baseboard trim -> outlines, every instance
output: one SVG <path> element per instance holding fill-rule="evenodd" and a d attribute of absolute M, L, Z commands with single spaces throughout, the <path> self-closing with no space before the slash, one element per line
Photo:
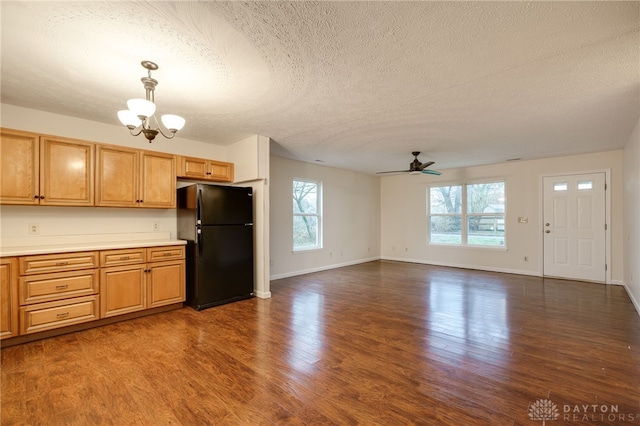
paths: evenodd
<path fill-rule="evenodd" d="M 625 283 L 621 283 L 627 293 L 639 316 L 640 316 L 640 302 L 635 298 L 633 294 Z"/>
<path fill-rule="evenodd" d="M 464 269 L 478 270 L 485 271 L 532 276 L 540 276 L 537 272 L 522 270 L 503 268 L 496 268 L 477 265 L 459 264 L 447 262 L 434 262 L 421 259 L 416 259 L 398 258 L 384 256 L 380 259 L 384 260 L 409 263 L 414 263 L 437 266 L 450 267 Z"/>
<path fill-rule="evenodd" d="M 270 291 L 266 292 L 261 292 L 258 291 L 254 292 L 254 294 L 257 298 L 266 299 L 271 298 L 271 293 Z"/>
<path fill-rule="evenodd" d="M 339 268 L 373 261 L 380 260 L 380 257 L 373 257 L 369 258 L 363 259 L 336 264 L 327 265 L 319 267 L 312 268 L 281 274 L 271 275 L 269 280 L 275 280 L 285 278 L 317 272 Z"/>

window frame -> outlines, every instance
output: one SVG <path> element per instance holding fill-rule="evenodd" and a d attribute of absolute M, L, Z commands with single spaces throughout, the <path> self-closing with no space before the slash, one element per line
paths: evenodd
<path fill-rule="evenodd" d="M 293 195 L 296 182 L 301 182 L 307 184 L 312 184 L 316 186 L 316 213 L 296 213 L 295 208 L 292 209 L 292 250 L 294 253 L 307 252 L 315 250 L 319 250 L 323 248 L 323 222 L 322 218 L 323 214 L 322 208 L 323 191 L 322 181 L 306 178 L 293 178 L 291 187 L 292 191 L 292 208 L 295 201 Z M 294 226 L 295 228 L 296 217 L 312 217 L 316 218 L 316 244 L 307 246 L 296 246 Z"/>
<path fill-rule="evenodd" d="M 475 181 L 433 184 L 428 186 L 426 192 L 427 198 L 426 202 L 427 212 L 427 245 L 453 247 L 458 247 L 473 248 L 491 250 L 507 250 L 507 179 L 494 179 Z M 468 186 L 487 184 L 496 184 L 500 182 L 503 186 L 504 208 L 504 212 L 500 213 L 481 213 L 469 212 L 468 201 Z M 469 244 L 469 227 L 468 222 L 470 217 L 483 217 L 481 216 L 491 217 L 498 216 L 502 216 L 503 228 L 503 244 L 498 245 L 476 244 Z M 431 213 L 431 189 L 440 187 L 460 187 L 461 194 L 460 209 L 460 213 Z M 460 242 L 432 242 L 432 217 L 452 217 L 459 218 L 460 222 Z"/>

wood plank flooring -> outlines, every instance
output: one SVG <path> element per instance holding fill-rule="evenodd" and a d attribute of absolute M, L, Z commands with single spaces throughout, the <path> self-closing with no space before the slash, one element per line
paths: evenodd
<path fill-rule="evenodd" d="M 640 424 L 640 319 L 623 287 L 382 261 L 273 281 L 271 300 L 251 299 L 198 312 L 187 308 L 3 349 L 1 352 L 1 425 L 543 425 L 542 416 L 554 416 L 554 411 L 535 414 L 532 406 L 543 399 L 557 406 L 557 420 L 546 417 L 548 425 Z"/>

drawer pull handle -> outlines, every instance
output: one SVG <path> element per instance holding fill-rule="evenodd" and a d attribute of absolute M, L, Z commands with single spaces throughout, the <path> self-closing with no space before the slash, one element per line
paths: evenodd
<path fill-rule="evenodd" d="M 69 312 L 65 312 L 63 313 L 59 313 L 55 316 L 58 318 L 63 318 L 69 316 Z"/>
<path fill-rule="evenodd" d="M 58 262 L 57 261 L 56 266 L 63 266 L 68 265 L 69 262 L 65 261 L 63 262 Z"/>
<path fill-rule="evenodd" d="M 120 257 L 120 260 L 128 260 L 131 258 L 128 256 L 124 256 Z"/>
<path fill-rule="evenodd" d="M 166 252 L 165 251 L 164 256 L 170 256 L 173 254 L 170 252 Z"/>
<path fill-rule="evenodd" d="M 66 284 L 64 285 L 56 285 L 56 290 L 62 290 L 68 288 L 68 285 Z"/>

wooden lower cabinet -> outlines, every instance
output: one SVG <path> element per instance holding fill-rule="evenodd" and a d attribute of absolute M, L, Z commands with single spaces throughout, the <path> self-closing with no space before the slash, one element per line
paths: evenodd
<path fill-rule="evenodd" d="M 82 323 L 95 320 L 99 318 L 98 295 L 94 295 L 84 297 L 54 301 L 55 302 L 42 303 L 20 307 L 20 334 L 29 334 Z"/>
<path fill-rule="evenodd" d="M 23 276 L 19 278 L 19 287 L 21 290 L 19 297 L 21 305 L 32 304 L 95 294 L 98 293 L 98 269 L 91 269 L 77 271 L 47 274 L 40 274 L 28 276 Z"/>
<path fill-rule="evenodd" d="M 18 308 L 18 258 L 2 258 L 0 261 L 0 339 L 3 339 L 17 336 L 19 331 Z"/>
<path fill-rule="evenodd" d="M 100 290 L 101 300 L 100 313 L 102 318 L 133 312 L 146 309 L 146 286 L 145 273 L 146 267 L 144 263 L 135 265 L 105 268 L 101 268 L 100 283 Z"/>
<path fill-rule="evenodd" d="M 60 334 L 65 332 L 56 329 L 159 307 L 179 304 L 185 300 L 185 246 L 157 246 L 109 250 L 50 254 L 0 258 L 0 302 L 1 306 L 0 325 L 0 338 L 4 339 L 35 334 L 46 331 L 43 335 Z"/>
<path fill-rule="evenodd" d="M 148 309 L 173 303 L 183 302 L 185 299 L 185 263 L 183 259 L 182 261 L 174 261 L 160 262 L 149 264 L 147 275 L 148 283 Z"/>
<path fill-rule="evenodd" d="M 101 316 L 104 318 L 185 301 L 185 251 L 184 246 L 162 246 L 149 248 L 114 250 L 101 252 L 101 266 L 123 264 L 122 266 L 113 266 L 101 269 L 100 287 L 101 303 Z"/>

